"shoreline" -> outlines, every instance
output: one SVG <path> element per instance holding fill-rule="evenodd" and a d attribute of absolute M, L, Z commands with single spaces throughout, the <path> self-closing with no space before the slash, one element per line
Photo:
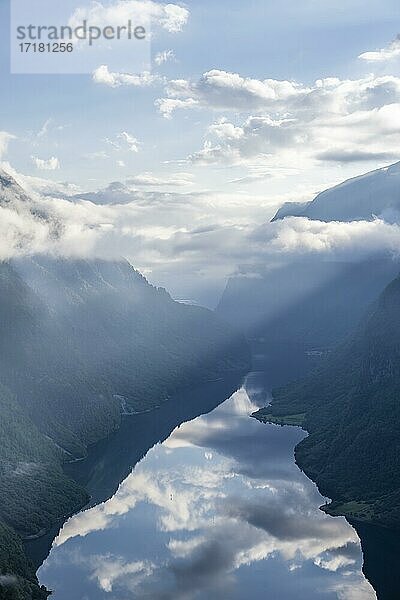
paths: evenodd
<path fill-rule="evenodd" d="M 361 500 L 340 500 L 329 498 L 330 502 L 319 507 L 320 510 L 331 517 L 343 517 L 350 522 L 359 523 L 384 529 L 389 531 L 393 529 L 394 525 L 382 523 L 373 516 L 373 507 L 376 500 L 372 503 Z M 269 412 L 271 405 L 269 405 L 256 411 L 250 415 L 261 423 L 281 426 L 298 427 L 310 435 L 304 424 L 306 413 L 293 414 L 277 416 Z M 294 449 L 294 461 L 299 468 L 317 487 L 322 496 L 325 496 L 321 492 L 317 480 L 308 474 L 307 470 L 298 462 L 298 458 L 296 453 L 297 445 Z"/>

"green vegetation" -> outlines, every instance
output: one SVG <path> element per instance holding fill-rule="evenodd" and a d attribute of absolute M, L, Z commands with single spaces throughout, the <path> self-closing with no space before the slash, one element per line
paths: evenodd
<path fill-rule="evenodd" d="M 291 415 L 281 416 L 275 416 L 267 410 L 269 408 L 264 408 L 252 414 L 251 416 L 262 422 L 274 424 L 282 426 L 295 426 L 302 427 L 304 423 L 305 413 Z"/>
<path fill-rule="evenodd" d="M 39 586 L 33 567 L 26 557 L 24 551 L 20 538 L 8 527 L 4 523 L 0 523 L 0 600 L 44 600 L 49 596 L 49 592 L 43 587 Z"/>
<path fill-rule="evenodd" d="M 164 290 L 153 287 L 125 261 L 60 260 L 41 257 L 0 264 L 0 600 L 42 600 L 48 593 L 39 588 L 32 568 L 24 554 L 21 539 L 39 535 L 88 502 L 88 493 L 63 473 L 63 462 L 85 457 L 87 446 L 112 433 L 121 423 L 122 413 L 149 410 L 158 406 L 170 396 L 190 384 L 218 378 L 231 372 L 246 372 L 251 364 L 245 340 L 209 310 L 178 304 Z M 27 196 L 10 176 L 1 175 L 0 200 L 5 192 L 7 204 L 13 194 L 23 202 Z"/>
<path fill-rule="evenodd" d="M 303 380 L 274 391 L 274 402 L 266 410 L 271 420 L 288 422 L 295 415 L 305 414 L 303 425 L 310 435 L 296 447 L 296 460 L 309 477 L 317 483 L 323 495 L 334 499 L 334 503 L 327 508 L 332 514 L 345 514 L 350 517 L 398 528 L 400 523 L 400 279 L 396 279 L 387 288 L 362 323 L 356 333 L 331 354 L 320 370 Z"/>
<path fill-rule="evenodd" d="M 341 503 L 332 503 L 322 506 L 321 509 L 328 514 L 332 516 L 347 516 L 349 519 L 365 521 L 372 521 L 375 517 L 374 505 L 364 502 L 359 502 L 351 501 L 353 502 Z"/>
<path fill-rule="evenodd" d="M 120 425 L 123 409 L 133 412 L 154 409 L 176 392 L 191 384 L 219 378 L 225 374 L 249 370 L 249 352 L 243 339 L 208 310 L 178 304 L 164 291 L 153 287 L 127 263 L 43 260 L 0 265 L 0 600 L 42 600 L 49 594 L 39 587 L 32 568 L 23 551 L 22 539 L 38 536 L 88 502 L 87 492 L 65 475 L 62 466 L 64 462 L 85 456 L 88 445 L 108 435 Z"/>

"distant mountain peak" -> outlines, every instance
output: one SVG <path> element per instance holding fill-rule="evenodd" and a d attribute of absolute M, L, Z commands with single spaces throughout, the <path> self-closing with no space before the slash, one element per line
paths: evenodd
<path fill-rule="evenodd" d="M 12 203 L 12 208 L 18 209 L 18 206 L 22 203 L 28 202 L 29 198 L 23 189 L 16 181 L 11 175 L 2 169 L 0 169 L 0 207 L 9 207 Z"/>
<path fill-rule="evenodd" d="M 381 217 L 390 222 L 400 222 L 400 161 L 390 165 L 347 180 L 318 194 L 311 202 L 300 203 L 296 202 L 290 203 L 286 202 L 277 212 L 272 221 L 279 220 L 289 216 L 302 216 L 313 220 L 330 221 L 341 221 L 346 222 L 358 220 L 371 220 L 377 216 Z"/>

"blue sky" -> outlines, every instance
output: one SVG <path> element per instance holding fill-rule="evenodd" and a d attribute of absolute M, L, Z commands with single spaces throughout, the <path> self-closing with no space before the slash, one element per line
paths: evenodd
<path fill-rule="evenodd" d="M 0 129 L 14 134 L 18 139 L 11 144 L 8 158 L 15 167 L 33 175 L 36 171 L 26 139 L 40 131 L 46 121 L 52 119 L 54 128 L 39 149 L 43 157 L 57 154 L 62 168 L 56 173 L 46 173 L 51 177 L 87 184 L 87 180 L 96 180 L 99 184 L 149 170 L 159 169 L 162 161 L 182 159 L 199 148 L 206 128 L 216 116 L 209 112 L 179 115 L 171 123 L 160 117 L 154 107 L 154 100 L 161 95 L 159 85 L 148 89 L 129 88 L 112 90 L 94 84 L 89 76 L 25 76 L 9 74 L 8 25 L 8 2 L 2 0 L 0 14 L 2 48 L 1 55 L 1 120 Z M 197 78 L 211 69 L 219 69 L 262 80 L 268 78 L 299 81 L 306 84 L 323 77 L 358 78 L 369 71 L 369 65 L 360 64 L 356 57 L 364 51 L 385 46 L 398 34 L 400 18 L 399 3 L 394 1 L 344 2 L 291 1 L 212 2 L 186 2 L 190 15 L 187 25 L 177 34 L 158 31 L 153 46 L 153 54 L 166 48 L 175 50 L 176 61 L 165 65 L 160 71 L 168 78 Z M 142 151 L 133 157 L 125 156 L 129 166 L 121 171 L 114 160 L 93 164 L 82 156 L 104 149 L 103 139 L 112 138 L 121 131 L 129 131 L 143 143 Z M 206 181 L 212 173 L 201 173 L 199 177 Z"/>
<path fill-rule="evenodd" d="M 68 193 L 57 181 L 75 185 L 74 191 L 95 191 L 117 181 L 127 186 L 123 193 L 130 196 L 133 215 L 127 213 L 127 195 L 118 217 L 96 213 L 95 222 L 113 228 L 116 220 L 127 222 L 118 249 L 158 282 L 175 288 L 188 270 L 199 272 L 200 282 L 211 255 L 198 250 L 214 246 L 209 234 L 200 243 L 201 231 L 215 231 L 214 237 L 224 241 L 225 254 L 237 255 L 223 269 L 224 277 L 247 260 L 237 245 L 236 233 L 268 221 L 283 201 L 310 200 L 320 190 L 355 175 L 395 162 L 400 154 L 400 42 L 395 41 L 400 29 L 400 6 L 397 0 L 298 1 L 230 0 L 175 3 L 172 7 L 183 17 L 178 27 L 170 27 L 155 17 L 152 56 L 168 50 L 168 59 L 158 66 L 155 61 L 147 83 L 131 81 L 135 73 L 117 73 L 105 66 L 95 75 L 11 75 L 9 65 L 9 1 L 0 0 L 1 51 L 0 56 L 0 161 L 29 191 L 57 195 Z M 150 241 L 173 240 L 167 256 L 159 248 L 156 258 L 143 257 L 142 246 L 128 238 L 132 235 Z M 104 192 L 102 202 L 114 207 L 120 200 L 115 187 Z M 103 4 L 117 11 L 130 0 L 104 0 Z M 164 12 L 167 3 L 150 2 L 153 11 Z M 201 255 L 187 262 L 175 258 L 185 253 L 194 256 Z"/>

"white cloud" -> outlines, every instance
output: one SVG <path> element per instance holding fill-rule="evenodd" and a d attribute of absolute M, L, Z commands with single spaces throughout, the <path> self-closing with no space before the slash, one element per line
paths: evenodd
<path fill-rule="evenodd" d="M 105 142 L 115 150 L 113 151 L 124 151 L 128 150 L 129 152 L 138 153 L 141 145 L 141 142 L 134 136 L 132 134 L 125 131 L 123 131 L 116 136 L 116 137 L 112 139 L 106 138 Z M 107 158 L 107 155 L 104 156 Z"/>
<path fill-rule="evenodd" d="M 400 254 L 400 226 L 396 224 L 389 224 L 381 219 L 368 221 L 338 222 L 334 221 L 328 222 L 316 221 L 300 217 L 289 217 L 281 221 L 263 226 L 257 232 L 253 232 L 250 237 L 254 241 L 258 240 L 264 247 L 265 253 L 292 254 L 298 255 L 305 253 L 329 254 L 338 259 L 352 256 L 356 260 L 384 251 Z"/>
<path fill-rule="evenodd" d="M 93 79 L 95 83 L 106 85 L 115 88 L 122 86 L 146 87 L 151 85 L 157 81 L 158 77 L 148 72 L 144 72 L 136 75 L 135 74 L 111 72 L 107 65 L 102 65 L 93 72 Z"/>
<path fill-rule="evenodd" d="M 138 153 L 139 151 L 140 144 L 139 140 L 132 135 L 125 131 L 118 135 L 118 139 L 122 141 L 128 148 L 130 152 Z"/>
<path fill-rule="evenodd" d="M 161 52 L 159 52 L 155 55 L 154 62 L 159 66 L 170 61 L 173 61 L 175 58 L 175 54 L 173 50 L 165 50 Z"/>
<path fill-rule="evenodd" d="M 396 58 L 400 57 L 400 37 L 398 37 L 386 47 L 375 51 L 370 51 L 362 53 L 358 58 L 370 62 L 374 63 L 387 62 Z"/>
<path fill-rule="evenodd" d="M 161 12 L 160 21 L 162 26 L 168 31 L 172 33 L 176 33 L 181 31 L 187 23 L 189 16 L 189 11 L 185 8 L 181 6 L 174 4 L 168 4 L 161 7 Z"/>
<path fill-rule="evenodd" d="M 261 226 L 284 199 L 297 200 L 293 196 L 271 199 L 253 194 L 228 190 L 224 193 L 164 191 L 162 182 L 169 177 L 145 172 L 128 180 L 127 185 L 117 183 L 100 192 L 73 197 L 75 189 L 32 178 L 17 176 L 31 192 L 31 198 L 18 199 L 21 192 L 8 187 L 2 190 L 1 197 L 8 193 L 11 202 L 0 206 L 0 260 L 17 256 L 46 253 L 68 257 L 97 257 L 114 259 L 124 255 L 140 270 L 150 275 L 151 280 L 176 292 L 192 297 L 204 292 L 205 281 L 219 293 L 227 276 L 241 271 L 244 264 L 247 272 L 255 273 L 271 264 L 314 256 L 323 258 L 356 260 L 387 253 L 400 254 L 400 226 L 380 219 L 347 223 L 311 221 L 305 218 L 290 218 Z M 189 175 L 177 173 L 170 175 L 170 186 L 190 182 Z M 311 191 L 300 199 L 312 199 Z"/>
<path fill-rule="evenodd" d="M 213 70 L 203 74 L 197 82 L 182 79 L 169 81 L 165 88 L 166 98 L 159 100 L 159 105 L 163 106 L 163 100 L 177 99 L 194 101 L 198 107 L 220 111 L 229 111 L 247 113 L 259 112 L 274 118 L 285 118 L 290 114 L 311 118 L 318 114 L 348 114 L 354 111 L 383 106 L 400 100 L 400 79 L 390 75 L 378 77 L 371 75 L 355 80 L 341 80 L 337 78 L 328 78 L 316 80 L 313 85 L 305 85 L 297 82 L 271 79 L 259 80 L 243 77 L 239 74 L 218 70 Z"/>
<path fill-rule="evenodd" d="M 52 171 L 60 169 L 60 162 L 58 158 L 54 156 L 46 160 L 47 159 L 42 159 L 33 156 L 32 159 L 37 169 L 47 171 Z"/>
<path fill-rule="evenodd" d="M 104 27 L 108 25 L 116 27 L 125 24 L 130 20 L 137 24 L 144 25 L 150 20 L 153 27 L 158 26 L 171 33 L 176 33 L 181 32 L 188 20 L 189 16 L 189 11 L 184 7 L 174 4 L 164 4 L 150 0 L 118 0 L 120 1 L 105 5 L 100 2 L 93 2 L 88 6 L 77 9 L 70 19 L 70 26 L 75 27 L 82 24 L 85 19 L 93 26 Z"/>
<path fill-rule="evenodd" d="M 158 99 L 155 104 L 158 108 L 161 114 L 166 118 L 170 119 L 175 110 L 180 109 L 190 109 L 195 108 L 199 106 L 199 101 L 192 98 L 182 99 L 162 98 L 164 99 Z"/>
<path fill-rule="evenodd" d="M 263 165 L 265 170 L 273 171 L 285 164 L 303 168 L 315 166 L 316 161 L 345 163 L 372 161 L 394 162 L 399 155 L 400 139 L 400 78 L 389 76 L 376 77 L 372 75 L 356 80 L 343 80 L 332 78 L 316 81 L 311 87 L 291 82 L 268 80 L 260 81 L 242 77 L 237 74 L 214 70 L 203 75 L 199 82 L 195 83 L 185 80 L 173 80 L 166 87 L 166 97 L 157 100 L 156 104 L 161 114 L 170 119 L 178 109 L 211 109 L 222 113 L 233 112 L 235 117 L 229 119 L 225 116 L 216 120 L 208 129 L 203 148 L 188 157 L 191 162 L 202 164 L 227 164 L 252 166 Z"/>
<path fill-rule="evenodd" d="M 72 183 L 64 182 L 56 182 L 43 178 L 35 176 L 28 176 L 16 171 L 9 162 L 0 162 L 0 175 L 1 173 L 1 169 L 13 177 L 18 184 L 30 194 L 36 197 L 41 196 L 46 197 L 46 196 L 66 198 L 71 197 L 82 191 L 79 186 Z"/>
<path fill-rule="evenodd" d="M 203 74 L 198 83 L 185 80 L 171 80 L 166 87 L 167 98 L 159 100 L 159 106 L 163 106 L 166 100 L 170 99 L 191 100 L 202 107 L 224 110 L 235 110 L 242 111 L 261 110 L 278 103 L 301 98 L 313 90 L 291 81 L 280 81 L 271 79 L 261 80 L 243 77 L 238 74 L 215 69 Z M 185 106 L 177 106 L 177 108 L 190 108 L 190 103 Z"/>
<path fill-rule="evenodd" d="M 10 133 L 4 131 L 0 131 L 0 160 L 3 159 L 8 149 L 9 142 L 14 139 L 16 139 L 14 135 Z"/>
<path fill-rule="evenodd" d="M 37 137 L 40 138 L 46 136 L 53 121 L 50 117 L 49 119 L 47 119 L 37 134 Z"/>
<path fill-rule="evenodd" d="M 189 173 L 182 172 L 164 176 L 158 176 L 150 172 L 145 172 L 128 179 L 127 183 L 134 186 L 145 187 L 163 187 L 167 186 L 176 187 L 181 187 L 191 185 L 193 182 L 193 176 Z"/>

